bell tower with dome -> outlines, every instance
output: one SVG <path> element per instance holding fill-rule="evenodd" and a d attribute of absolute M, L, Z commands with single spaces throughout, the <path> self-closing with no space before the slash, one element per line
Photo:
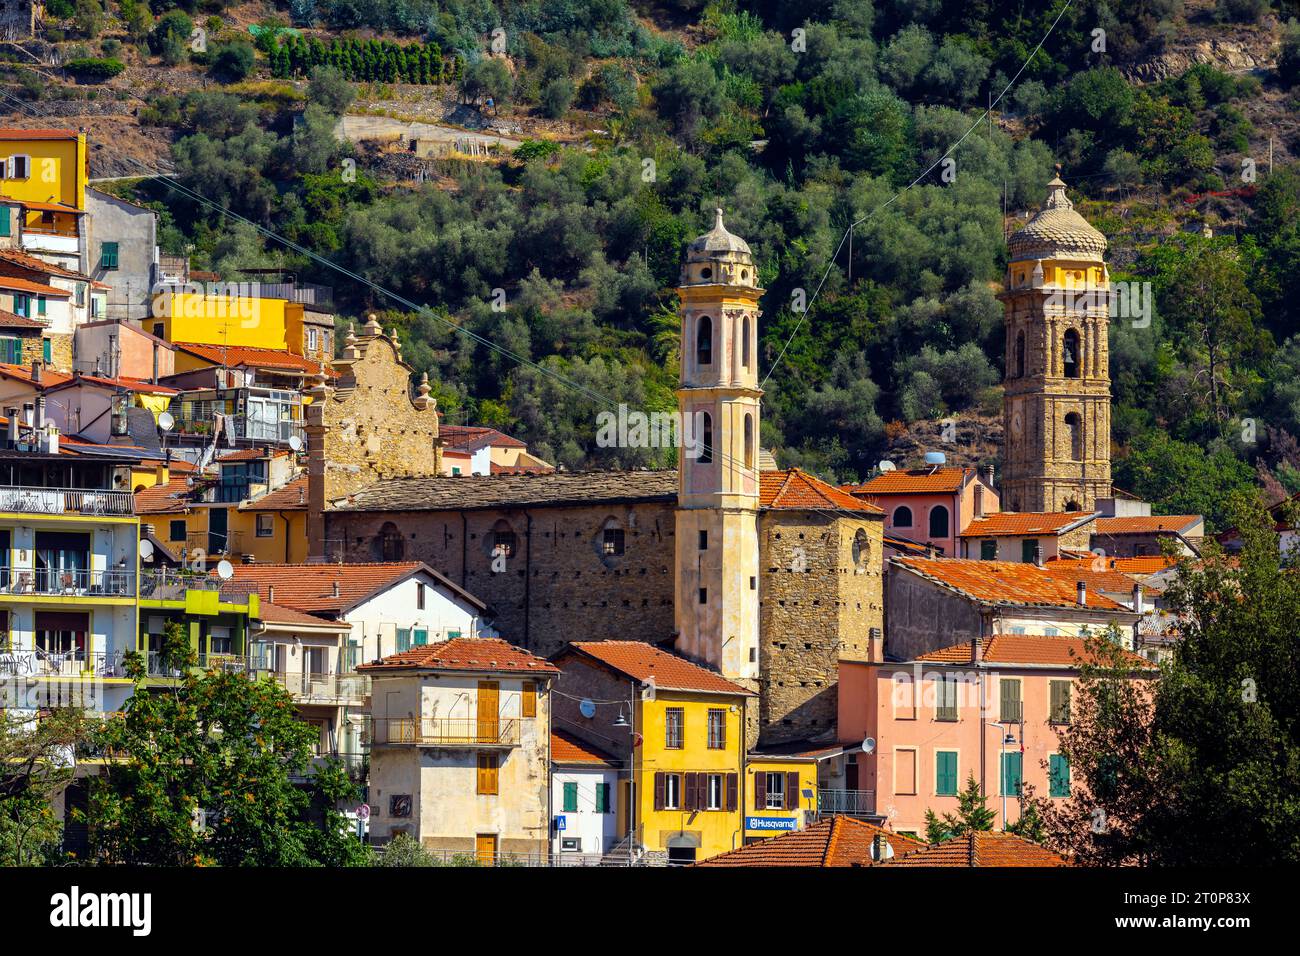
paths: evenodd
<path fill-rule="evenodd" d="M 1110 384 L 1108 367 L 1109 277 L 1104 258 L 1106 238 L 1075 211 L 1057 169 L 1041 209 L 1008 242 L 1010 260 L 1002 294 L 1006 335 L 1006 372 L 1004 382 L 1004 437 L 1001 501 L 1005 510 L 1027 512 L 1092 511 L 1098 499 L 1111 496 Z"/>
<path fill-rule="evenodd" d="M 689 244 L 679 287 L 681 323 L 681 360 L 677 395 L 683 438 L 678 454 L 679 482 L 675 529 L 675 618 L 677 651 L 717 668 L 727 679 L 756 682 L 759 672 L 758 532 L 760 391 L 757 372 L 758 303 L 763 291 L 758 285 L 753 256 L 746 242 L 725 229 L 721 208 L 716 210 L 713 228 Z"/>

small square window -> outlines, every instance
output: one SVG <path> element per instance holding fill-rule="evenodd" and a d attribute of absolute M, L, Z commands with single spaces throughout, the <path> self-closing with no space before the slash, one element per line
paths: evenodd
<path fill-rule="evenodd" d="M 708 530 L 700 530 L 698 533 L 698 549 L 703 551 L 708 549 Z"/>
<path fill-rule="evenodd" d="M 608 528 L 603 531 L 602 551 L 605 556 L 618 556 L 624 554 L 625 544 L 625 533 L 623 529 L 615 528 Z"/>
<path fill-rule="evenodd" d="M 708 603 L 708 595 L 707 588 L 699 588 L 699 604 L 704 605 Z"/>
<path fill-rule="evenodd" d="M 259 513 L 256 517 L 256 537 L 271 537 L 274 533 L 274 515 L 269 513 Z"/>
<path fill-rule="evenodd" d="M 174 541 L 186 541 L 186 522 L 183 520 L 172 520 L 169 524 L 169 540 Z"/>

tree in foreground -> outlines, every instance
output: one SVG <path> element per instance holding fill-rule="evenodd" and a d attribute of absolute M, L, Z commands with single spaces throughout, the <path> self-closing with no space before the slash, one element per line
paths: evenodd
<path fill-rule="evenodd" d="M 62 826 L 53 809 L 52 802 L 68 785 L 74 772 L 73 755 L 88 733 L 88 720 L 80 709 L 73 708 L 56 710 L 39 719 L 14 710 L 0 709 L 0 867 L 42 865 L 55 861 L 62 833 Z"/>
<path fill-rule="evenodd" d="M 95 731 L 94 740 L 110 758 L 106 775 L 93 781 L 88 814 L 92 851 L 101 862 L 112 864 L 268 866 L 355 865 L 367 859 L 363 847 L 335 806 L 360 796 L 336 761 L 316 770 L 307 789 L 295 786 L 291 778 L 305 773 L 312 758 L 316 729 L 298 719 L 290 694 L 271 680 L 253 681 L 239 673 L 197 672 L 183 629 L 168 624 L 163 654 L 185 675 L 175 689 L 144 689 L 142 663 L 137 657 L 128 664 L 138 682 L 123 713 L 109 718 Z"/>
<path fill-rule="evenodd" d="M 956 813 L 945 813 L 941 818 L 928 808 L 926 812 L 926 838 L 929 843 L 936 843 L 965 835 L 971 832 L 991 831 L 996 814 L 987 805 L 987 798 L 972 773 L 958 796 L 958 807 Z"/>

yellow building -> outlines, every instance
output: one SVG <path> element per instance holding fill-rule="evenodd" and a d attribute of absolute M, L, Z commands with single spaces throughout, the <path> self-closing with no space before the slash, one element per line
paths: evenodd
<path fill-rule="evenodd" d="M 748 754 L 746 764 L 748 802 L 744 809 L 745 843 L 768 838 L 778 833 L 801 829 L 816 815 L 817 805 L 818 757 L 814 754 L 768 752 Z"/>
<path fill-rule="evenodd" d="M 709 670 L 640 641 L 572 642 L 552 660 L 561 670 L 553 703 L 554 725 L 615 755 L 621 765 L 617 802 L 617 829 L 624 840 L 612 854 L 687 864 L 743 845 L 743 810 L 747 806 L 744 733 L 747 704 L 755 694 Z"/>
<path fill-rule="evenodd" d="M 231 295 L 191 292 L 159 292 L 152 304 L 151 332 L 168 342 L 233 347 L 256 348 L 286 351 L 301 351 L 303 316 L 303 306 L 283 299 L 237 295 L 238 283 L 230 283 Z M 177 372 L 185 371 L 178 354 Z M 290 344 L 300 346 L 296 350 Z"/>
<path fill-rule="evenodd" d="M 25 203 L 61 205 L 76 210 L 85 210 L 85 190 L 88 178 L 88 154 L 85 134 L 72 130 L 48 129 L 0 130 L 0 158 L 4 163 L 4 175 L 0 182 L 0 195 Z"/>

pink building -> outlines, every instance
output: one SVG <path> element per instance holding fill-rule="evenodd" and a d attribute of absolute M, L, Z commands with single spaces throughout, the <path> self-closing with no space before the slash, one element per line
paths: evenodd
<path fill-rule="evenodd" d="M 957 810 L 957 795 L 972 774 L 980 784 L 1001 829 L 1004 793 L 1009 823 L 1018 820 L 1021 786 L 1031 784 L 1036 795 L 1057 799 L 1069 796 L 1069 769 L 1059 751 L 1058 731 L 1068 724 L 1071 693 L 1086 646 L 1079 637 L 1001 634 L 925 653 L 910 661 L 871 663 L 840 661 L 838 718 L 841 741 L 858 745 L 859 787 L 874 793 L 875 816 L 896 832 L 924 835 L 927 808 L 941 816 Z M 1129 653 L 1135 679 L 1154 676 L 1151 663 Z M 869 754 L 860 749 L 869 737 Z"/>
<path fill-rule="evenodd" d="M 842 489 L 879 506 L 886 511 L 885 534 L 924 545 L 932 545 L 949 557 L 959 556 L 960 535 L 973 518 L 1000 511 L 999 498 L 989 475 L 981 476 L 973 468 L 933 466 L 918 469 L 887 471 L 860 485 L 846 485 Z"/>

